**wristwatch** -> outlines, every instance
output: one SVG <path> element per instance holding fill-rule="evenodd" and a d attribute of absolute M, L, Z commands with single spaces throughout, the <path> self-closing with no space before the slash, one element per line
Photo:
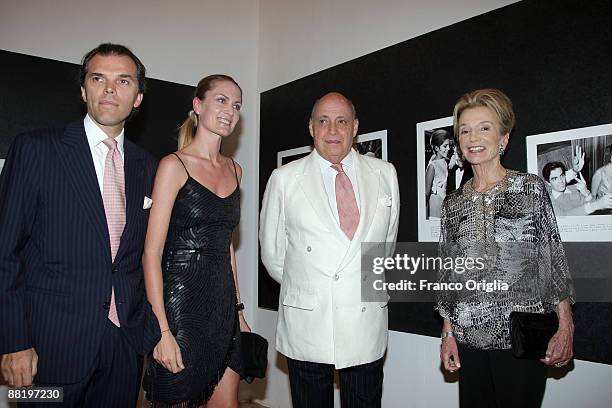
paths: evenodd
<path fill-rule="evenodd" d="M 449 337 L 455 337 L 455 336 L 453 331 L 448 331 L 444 332 L 444 330 L 441 334 L 441 339 L 443 339 Z"/>

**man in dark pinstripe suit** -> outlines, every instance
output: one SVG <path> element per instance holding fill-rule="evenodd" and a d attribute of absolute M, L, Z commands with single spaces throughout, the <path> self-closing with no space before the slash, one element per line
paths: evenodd
<path fill-rule="evenodd" d="M 19 135 L 12 145 L 0 179 L 0 335 L 1 368 L 5 380 L 12 386 L 60 386 L 64 388 L 64 407 L 129 407 L 135 405 L 139 389 L 143 354 L 149 351 L 159 340 L 159 327 L 145 296 L 141 260 L 155 167 L 155 160 L 124 137 L 123 126 L 132 110 L 140 105 L 144 92 L 145 68 L 137 57 L 126 47 L 114 44 L 102 44 L 84 56 L 81 75 L 81 93 L 88 110 L 85 119 L 57 129 L 45 129 Z M 112 232 L 107 194 L 109 190 L 106 177 L 112 174 L 115 197 L 121 197 L 118 211 L 122 214 L 119 233 Z"/>

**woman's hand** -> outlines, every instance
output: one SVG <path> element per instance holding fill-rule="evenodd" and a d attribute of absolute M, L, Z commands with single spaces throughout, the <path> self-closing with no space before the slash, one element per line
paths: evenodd
<path fill-rule="evenodd" d="M 161 339 L 154 349 L 153 356 L 156 361 L 169 371 L 173 373 L 177 373 L 181 371 L 185 368 L 183 364 L 181 353 L 180 349 L 173 334 L 169 331 L 164 331 L 162 335 Z"/>
<path fill-rule="evenodd" d="M 244 317 L 243 313 L 239 313 L 239 317 L 240 329 L 241 332 L 251 332 L 251 328 L 250 327 L 246 321 Z"/>
<path fill-rule="evenodd" d="M 560 367 L 567 365 L 573 356 L 573 341 L 574 327 L 573 324 L 560 326 L 558 330 L 553 336 L 549 342 L 545 358 L 540 360 L 542 362 L 546 365 Z"/>
<path fill-rule="evenodd" d="M 460 159 L 456 150 L 455 150 L 449 161 L 448 166 L 449 169 L 451 169 L 455 167 L 455 166 L 459 166 L 460 160 Z"/>
<path fill-rule="evenodd" d="M 451 373 L 455 372 L 461 367 L 459 357 L 458 349 L 455 337 L 446 337 L 442 339 L 440 355 L 441 360 L 445 369 Z"/>

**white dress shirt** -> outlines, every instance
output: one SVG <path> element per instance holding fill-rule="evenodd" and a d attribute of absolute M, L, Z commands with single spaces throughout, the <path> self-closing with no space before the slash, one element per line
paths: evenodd
<path fill-rule="evenodd" d="M 465 170 L 463 167 L 458 167 L 455 173 L 455 189 L 457 189 L 461 187 L 461 183 Z"/>
<path fill-rule="evenodd" d="M 339 173 L 331 167 L 332 163 L 323 158 L 315 149 L 314 153 L 319 162 L 325 189 L 328 199 L 330 207 L 334 215 L 335 219 L 339 222 L 339 218 L 336 200 L 335 187 L 336 175 Z M 356 176 L 354 161 L 354 155 L 358 154 L 353 148 L 349 153 L 341 162 L 343 170 L 351 182 L 357 203 L 358 209 L 360 209 L 359 191 Z"/>
<path fill-rule="evenodd" d="M 110 149 L 102 142 L 109 137 L 91 118 L 88 114 L 87 114 L 84 120 L 84 125 L 85 131 L 92 156 L 94 166 L 101 194 L 103 194 L 103 184 L 106 156 Z M 115 138 L 122 160 L 124 160 L 124 129 L 122 129 L 121 133 Z"/>

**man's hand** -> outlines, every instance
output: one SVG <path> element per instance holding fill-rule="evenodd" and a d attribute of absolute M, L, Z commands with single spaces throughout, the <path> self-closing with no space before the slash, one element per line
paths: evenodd
<path fill-rule="evenodd" d="M 588 198 L 591 194 L 589 190 L 588 189 L 586 182 L 581 173 L 582 172 L 578 172 L 576 179 L 575 177 L 576 183 L 575 185 L 577 189 L 583 196 Z"/>
<path fill-rule="evenodd" d="M 582 149 L 581 146 L 576 146 L 576 151 L 572 161 L 572 169 L 577 173 L 579 173 L 582 169 L 584 165 L 585 159 L 585 153 Z"/>
<path fill-rule="evenodd" d="M 3 377 L 11 387 L 27 387 L 32 386 L 33 380 L 37 372 L 37 367 L 38 357 L 33 347 L 28 349 L 3 355 L 0 364 Z"/>

